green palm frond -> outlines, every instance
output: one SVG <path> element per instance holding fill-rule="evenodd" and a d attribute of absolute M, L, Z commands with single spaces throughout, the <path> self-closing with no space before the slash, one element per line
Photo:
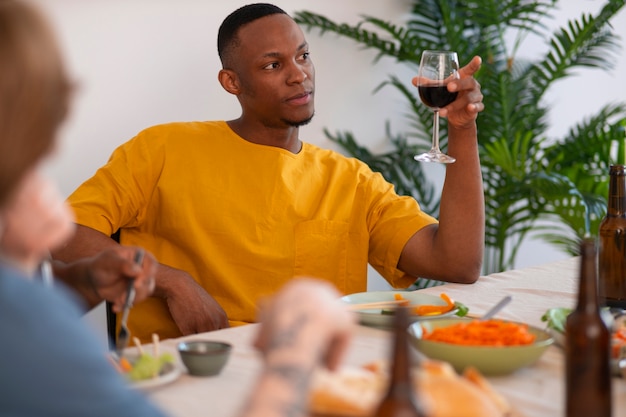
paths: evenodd
<path fill-rule="evenodd" d="M 533 237 L 540 239 L 565 253 L 575 256 L 580 253 L 580 241 L 583 238 L 572 233 L 568 228 L 564 227 L 555 230 L 555 227 L 551 227 L 549 231 L 544 232 L 542 227 L 538 225 L 537 230 L 538 231 Z"/>
<path fill-rule="evenodd" d="M 375 59 L 375 63 L 383 56 L 390 56 L 399 59 L 406 59 L 406 50 L 401 47 L 401 41 L 405 35 L 406 30 L 372 17 L 364 17 L 362 22 L 356 25 L 339 24 L 321 15 L 306 11 L 299 11 L 294 14 L 294 20 L 308 30 L 315 28 L 319 29 L 322 33 L 331 32 L 353 40 L 360 44 L 366 49 L 375 49 L 379 51 Z M 383 38 L 375 31 L 363 29 L 362 26 L 366 23 L 370 23 L 374 26 L 382 29 L 387 38 Z M 418 56 L 412 58 L 419 60 Z"/>
<path fill-rule="evenodd" d="M 573 126 L 561 140 L 545 148 L 546 157 L 548 161 L 546 168 L 552 170 L 566 171 L 582 167 L 587 175 L 591 177 L 592 184 L 587 184 L 592 186 L 603 178 L 607 180 L 606 175 L 610 163 L 615 161 L 610 161 L 611 148 L 616 139 L 625 137 L 624 130 L 626 110 L 626 103 L 609 104 L 601 108 L 599 112 L 585 119 Z"/>
<path fill-rule="evenodd" d="M 397 42 L 398 47 L 394 54 L 386 50 L 383 55 L 394 57 L 400 62 L 407 62 L 417 64 L 420 58 L 421 50 L 414 48 L 415 40 L 407 29 L 389 23 L 377 18 L 365 16 L 363 19 L 363 23 L 368 23 L 374 28 L 378 29 L 389 36 Z M 380 58 L 383 54 L 381 54 L 377 57 Z"/>
<path fill-rule="evenodd" d="M 612 69 L 612 58 L 618 49 L 617 38 L 607 26 L 607 18 L 611 18 L 601 13 L 597 17 L 587 14 L 582 15 L 579 20 L 570 20 L 567 25 L 556 31 L 550 43 L 550 49 L 546 56 L 534 67 L 531 76 L 534 95 L 542 95 L 553 82 L 572 74 L 572 70 L 578 67 L 586 67 L 606 69 Z"/>
<path fill-rule="evenodd" d="M 375 92 L 387 86 L 391 86 L 397 89 L 409 105 L 410 110 L 405 114 L 413 131 L 407 133 L 407 138 L 416 138 L 422 147 L 420 151 L 430 148 L 431 141 L 428 129 L 425 128 L 431 124 L 433 115 L 431 110 L 422 104 L 417 94 L 418 90 L 392 74 L 389 79 L 378 85 L 374 91 Z M 447 122 L 445 119 L 440 121 L 440 134 L 442 146 L 445 146 L 447 134 Z"/>

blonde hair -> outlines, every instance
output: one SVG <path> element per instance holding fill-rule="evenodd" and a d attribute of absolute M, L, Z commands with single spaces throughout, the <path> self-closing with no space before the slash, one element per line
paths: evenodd
<path fill-rule="evenodd" d="M 53 148 L 57 129 L 67 114 L 72 87 L 66 72 L 53 32 L 45 19 L 36 8 L 20 0 L 0 0 L 0 207 L 4 206 L 17 185 L 25 173 Z"/>

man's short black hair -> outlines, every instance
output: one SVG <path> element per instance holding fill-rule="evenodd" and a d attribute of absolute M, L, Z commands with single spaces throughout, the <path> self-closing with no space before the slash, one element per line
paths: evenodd
<path fill-rule="evenodd" d="M 226 62 L 231 50 L 238 45 L 237 31 L 243 26 L 258 19 L 269 15 L 278 14 L 287 14 L 284 10 L 274 5 L 267 3 L 255 3 L 246 5 L 236 10 L 226 17 L 219 28 L 217 42 L 218 54 L 224 68 L 228 65 L 224 63 Z"/>

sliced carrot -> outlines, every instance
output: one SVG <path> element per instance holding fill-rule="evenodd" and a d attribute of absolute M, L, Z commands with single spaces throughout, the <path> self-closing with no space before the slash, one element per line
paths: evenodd
<path fill-rule="evenodd" d="M 462 345 L 487 346 L 505 346 L 528 345 L 535 341 L 536 336 L 529 332 L 527 325 L 496 320 L 473 320 L 466 323 L 461 323 L 445 327 L 433 329 L 431 332 L 424 331 L 423 339 L 440 342 Z"/>
<path fill-rule="evenodd" d="M 449 306 L 454 307 L 455 304 L 453 300 L 445 293 L 441 293 L 440 296 L 446 303 Z"/>
<path fill-rule="evenodd" d="M 426 305 L 414 306 L 412 310 L 413 314 L 424 316 L 427 315 L 436 315 L 445 313 L 454 310 L 455 306 L 454 302 L 447 294 L 443 293 L 439 296 L 446 302 L 446 305 Z M 394 293 L 394 300 L 401 301 L 399 300 L 404 300 L 407 302 L 406 306 L 410 306 L 410 301 L 404 298 L 401 293 Z"/>
<path fill-rule="evenodd" d="M 626 345 L 626 328 L 622 327 L 613 333 L 612 332 L 611 349 L 611 354 L 612 358 L 617 359 L 621 357 L 622 350 Z"/>
<path fill-rule="evenodd" d="M 416 313 L 419 315 L 429 315 L 442 314 L 450 311 L 455 308 L 455 304 L 453 300 L 445 293 L 441 293 L 440 296 L 446 303 L 446 306 L 434 305 L 426 305 L 420 306 L 416 308 Z"/>
<path fill-rule="evenodd" d="M 414 313 L 418 315 L 432 315 L 443 314 L 452 310 L 455 308 L 455 304 L 453 300 L 445 293 L 441 293 L 440 296 L 446 303 L 444 306 L 440 305 L 424 305 L 418 306 L 414 308 Z"/>
<path fill-rule="evenodd" d="M 122 357 L 119 362 L 119 365 L 122 371 L 124 372 L 128 372 L 132 369 L 132 365 L 131 364 L 126 358 Z"/>
<path fill-rule="evenodd" d="M 443 305 L 445 306 L 439 305 L 422 305 L 414 308 L 415 314 L 420 315 L 429 315 L 442 314 L 452 310 L 454 307 L 454 305 Z"/>
<path fill-rule="evenodd" d="M 615 359 L 619 359 L 621 355 L 622 344 L 616 343 L 615 342 L 611 344 L 611 358 Z"/>

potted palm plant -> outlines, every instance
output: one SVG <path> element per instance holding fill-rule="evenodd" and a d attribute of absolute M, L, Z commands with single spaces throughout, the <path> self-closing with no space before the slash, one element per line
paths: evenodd
<path fill-rule="evenodd" d="M 520 245 L 531 233 L 569 253 L 576 254 L 580 237 L 597 233 L 598 224 L 606 209 L 610 149 L 614 140 L 623 139 L 626 122 L 626 104 L 607 104 L 595 114 L 571 127 L 564 137 L 552 138 L 547 136 L 549 107 L 544 98 L 548 90 L 556 81 L 572 75 L 572 69 L 579 67 L 610 69 L 612 60 L 620 46 L 610 24 L 611 20 L 624 6 L 625 0 L 607 0 L 596 15 L 584 14 L 551 33 L 545 30 L 544 21 L 557 4 L 556 0 L 523 1 L 519 0 L 414 0 L 406 26 L 400 26 L 366 15 L 355 25 L 335 22 L 324 16 L 308 11 L 294 13 L 295 20 L 307 30 L 319 29 L 322 34 L 331 33 L 352 39 L 359 45 L 378 51 L 378 57 L 386 56 L 411 67 L 417 73 L 421 51 L 428 49 L 457 50 L 463 63 L 475 55 L 483 57 L 483 65 L 476 77 L 481 84 L 486 109 L 478 118 L 479 144 L 486 201 L 486 252 L 483 273 L 490 273 L 512 268 Z M 374 155 L 349 132 L 332 132 L 326 127 L 325 134 L 352 155 L 364 161 L 394 184 L 399 193 L 416 196 L 424 209 L 434 215 L 438 215 L 439 199 L 421 164 L 415 163 L 412 156 L 429 148 L 432 113 L 418 100 L 417 91 L 392 74 L 377 87 L 393 87 L 408 103 L 411 132 L 393 133 L 389 125 L 386 130 L 393 147 L 391 152 Z M 535 60 L 518 59 L 520 40 L 530 33 L 545 37 L 549 50 Z M 442 120 L 441 138 L 444 145 L 447 131 Z"/>

